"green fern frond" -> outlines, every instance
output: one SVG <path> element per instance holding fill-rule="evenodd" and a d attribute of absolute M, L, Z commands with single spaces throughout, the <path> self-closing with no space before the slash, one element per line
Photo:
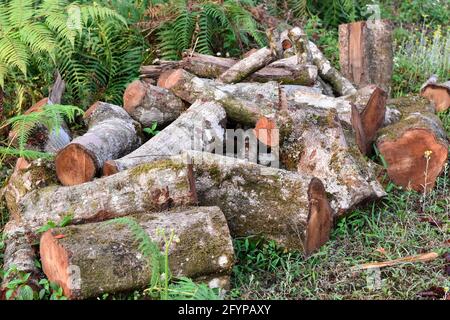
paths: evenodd
<path fill-rule="evenodd" d="M 226 2 L 225 1 L 224 6 L 230 21 L 233 23 L 238 31 L 241 38 L 247 34 L 251 35 L 260 47 L 262 47 L 266 45 L 265 33 L 259 30 L 256 22 L 250 12 L 248 11 L 237 2 L 232 0 L 230 0 Z"/>
<path fill-rule="evenodd" d="M 67 20 L 67 16 L 63 13 L 64 11 L 58 12 L 50 12 L 45 14 L 45 22 L 48 27 L 56 34 L 59 40 L 67 40 L 73 47 L 78 32 L 76 29 L 72 29 L 68 27 Z"/>
<path fill-rule="evenodd" d="M 8 65 L 15 66 L 25 75 L 27 71 L 27 65 L 29 61 L 29 53 L 27 48 L 20 40 L 19 33 L 13 33 L 15 34 L 3 35 L 0 41 L 0 61 Z"/>
<path fill-rule="evenodd" d="M 16 28 L 21 28 L 26 25 L 33 15 L 33 0 L 10 0 L 9 2 L 8 9 L 9 15 L 8 19 L 10 24 Z"/>
<path fill-rule="evenodd" d="M 185 277 L 181 277 L 172 283 L 169 287 L 169 299 L 174 300 L 220 300 L 218 293 L 218 289 L 214 289 L 210 288 L 206 284 L 193 282 L 190 278 Z"/>
<path fill-rule="evenodd" d="M 39 23 L 31 23 L 23 26 L 19 32 L 20 34 L 21 41 L 27 44 L 31 50 L 32 54 L 47 53 L 54 61 L 55 57 L 55 47 L 56 43 L 54 39 L 54 34 L 48 28 L 45 24 Z"/>
<path fill-rule="evenodd" d="M 151 286 L 153 287 L 157 285 L 160 279 L 162 263 L 163 263 L 163 256 L 157 243 L 151 240 L 146 232 L 133 217 L 121 217 L 105 222 L 109 224 L 112 223 L 122 224 L 127 226 L 132 233 L 134 237 L 136 242 L 139 243 L 139 249 L 144 256 L 148 259 L 151 265 Z"/>
<path fill-rule="evenodd" d="M 84 5 L 80 6 L 81 16 L 82 20 L 86 25 L 90 20 L 99 21 L 105 21 L 109 19 L 114 19 L 121 22 L 125 26 L 127 26 L 127 20 L 115 11 L 107 7 L 99 6 L 95 1 L 93 5 Z"/>
<path fill-rule="evenodd" d="M 295 16 L 296 17 L 300 18 L 305 17 L 309 15 L 308 6 L 308 0 L 289 0 L 289 5 L 293 12 Z"/>
<path fill-rule="evenodd" d="M 4 88 L 4 83 L 7 72 L 7 68 L 6 64 L 5 64 L 0 61 L 0 88 Z"/>
<path fill-rule="evenodd" d="M 67 105 L 56 105 L 47 105 L 42 108 L 42 110 L 25 114 L 17 115 L 5 121 L 5 125 L 11 125 L 11 130 L 16 133 L 19 147 L 19 150 L 24 150 L 27 142 L 34 128 L 38 125 L 43 125 L 50 131 L 58 131 L 65 117 L 70 122 L 74 122 L 76 116 L 83 114 L 83 110 L 75 106 Z"/>
<path fill-rule="evenodd" d="M 212 47 L 212 21 L 211 17 L 206 14 L 206 12 L 201 12 L 199 19 L 199 31 L 197 37 L 197 42 L 196 51 L 203 54 L 213 54 Z"/>
<path fill-rule="evenodd" d="M 178 48 L 179 52 L 182 52 L 187 49 L 191 46 L 192 38 L 195 26 L 195 19 L 194 15 L 190 12 L 186 9 L 182 11 L 176 19 L 173 24 L 175 33 L 177 34 L 177 38 Z"/>
<path fill-rule="evenodd" d="M 172 23 L 165 23 L 159 30 L 157 36 L 162 59 L 167 60 L 175 60 L 179 59 L 177 36 L 174 30 Z"/>
<path fill-rule="evenodd" d="M 29 160 L 32 160 L 40 158 L 44 159 L 48 159 L 50 160 L 54 158 L 54 155 L 49 153 L 32 150 L 24 149 L 18 149 L 10 147 L 0 147 L 0 154 L 7 156 L 16 157 L 20 157 L 25 158 Z"/>

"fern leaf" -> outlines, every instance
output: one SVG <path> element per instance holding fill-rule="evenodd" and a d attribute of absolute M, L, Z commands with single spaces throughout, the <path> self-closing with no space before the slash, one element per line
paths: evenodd
<path fill-rule="evenodd" d="M 4 88 L 4 82 L 7 72 L 7 68 L 6 64 L 5 64 L 0 61 L 0 88 Z"/>
<path fill-rule="evenodd" d="M 29 54 L 27 48 L 20 40 L 19 35 L 17 33 L 9 35 L 3 35 L 0 41 L 0 62 L 1 62 L 17 67 L 25 76 L 27 69 L 27 65 L 29 61 Z"/>
<path fill-rule="evenodd" d="M 144 256 L 148 258 L 151 265 L 151 286 L 153 287 L 157 285 L 160 279 L 161 271 L 161 265 L 163 258 L 159 247 L 157 243 L 151 240 L 146 232 L 133 217 L 122 217 L 111 220 L 105 223 L 116 223 L 125 225 L 129 228 L 132 233 L 134 237 L 136 242 L 139 243 L 138 247 Z"/>
<path fill-rule="evenodd" d="M 212 45 L 212 25 L 211 27 L 212 22 L 210 17 L 205 12 L 201 12 L 199 19 L 199 31 L 197 37 L 197 44 L 196 51 L 203 54 L 213 54 Z"/>
<path fill-rule="evenodd" d="M 9 16 L 9 23 L 15 28 L 22 28 L 30 20 L 33 15 L 33 0 L 10 0 L 8 8 Z"/>
<path fill-rule="evenodd" d="M 21 157 L 25 158 L 29 160 L 32 160 L 40 158 L 45 159 L 53 159 L 53 155 L 49 153 L 41 152 L 33 150 L 23 149 L 18 149 L 10 147 L 0 147 L 0 154 L 13 157 Z"/>
<path fill-rule="evenodd" d="M 54 55 L 55 45 L 54 34 L 50 31 L 46 25 L 41 23 L 33 23 L 25 25 L 19 32 L 21 40 L 22 42 L 26 43 L 34 54 L 45 53 L 49 54 L 54 61 L 55 57 Z"/>

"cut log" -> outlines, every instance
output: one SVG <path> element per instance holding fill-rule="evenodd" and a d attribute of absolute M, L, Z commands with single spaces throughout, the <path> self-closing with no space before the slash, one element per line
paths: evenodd
<path fill-rule="evenodd" d="M 356 89 L 350 81 L 346 78 L 337 70 L 332 66 L 330 62 L 313 42 L 309 41 L 309 48 L 313 58 L 313 62 L 318 68 L 318 73 L 321 78 L 329 83 L 338 96 L 342 96 L 352 94 L 356 92 Z"/>
<path fill-rule="evenodd" d="M 20 201 L 28 192 L 57 183 L 57 178 L 54 172 L 54 165 L 53 161 L 39 159 L 29 162 L 23 158 L 18 158 L 14 170 L 7 183 L 3 191 L 5 198 L 6 205 L 11 217 L 17 219 L 19 215 L 19 210 L 18 206 Z"/>
<path fill-rule="evenodd" d="M 186 108 L 183 101 L 166 89 L 148 84 L 141 80 L 137 80 L 128 85 L 128 86 L 124 93 L 123 100 L 124 108 L 132 118 L 140 123 L 145 127 L 151 127 L 154 122 L 163 127 L 169 124 L 177 118 Z"/>
<path fill-rule="evenodd" d="M 212 205 L 220 207 L 224 213 L 230 228 L 231 235 L 235 237 L 242 237 L 254 235 L 260 236 L 270 239 L 287 248 L 304 251 L 308 254 L 319 247 L 327 240 L 331 230 L 331 225 L 326 222 L 332 220 L 333 214 L 320 181 L 308 175 L 260 165 L 244 160 L 204 152 L 190 151 L 183 155 L 172 157 L 181 161 L 191 161 L 193 165 L 199 204 L 204 205 Z M 320 228 L 308 227 L 308 215 L 310 223 Z M 308 247 L 304 246 L 308 238 Z M 304 233 L 309 228 L 309 234 Z"/>
<path fill-rule="evenodd" d="M 103 166 L 104 162 L 110 159 L 115 159 L 131 152 L 141 145 L 140 129 L 139 124 L 132 119 L 122 107 L 102 102 L 97 102 L 87 112 L 88 116 L 87 120 L 89 129 L 83 136 L 78 137 L 63 149 L 59 151 L 55 159 L 56 171 L 58 178 L 63 185 L 74 185 L 90 181 L 92 180 Z"/>
<path fill-rule="evenodd" d="M 103 293 L 127 292 L 148 287 L 155 271 L 152 266 L 161 262 L 153 260 L 155 256 L 147 257 L 141 251 L 140 242 L 136 238 L 135 232 L 129 225 L 118 220 L 52 229 L 43 234 L 40 244 L 40 252 L 43 269 L 49 280 L 58 283 L 63 289 L 64 295 L 71 299 L 95 298 Z M 154 243 L 164 252 L 165 243 L 160 233 L 165 232 L 167 236 L 173 230 L 179 240 L 171 244 L 168 258 L 171 275 L 175 277 L 187 276 L 194 279 L 214 276 L 210 284 L 220 284 L 220 277 L 230 275 L 234 260 L 233 247 L 224 215 L 218 207 L 197 207 L 156 214 L 145 214 L 128 218 L 140 226 Z"/>
<path fill-rule="evenodd" d="M 426 98 L 434 103 L 435 108 L 437 112 L 441 112 L 447 110 L 450 106 L 450 81 L 443 83 L 437 83 L 437 76 L 432 76 L 421 88 L 420 95 Z"/>
<path fill-rule="evenodd" d="M 321 181 L 314 177 L 308 187 L 308 200 L 310 205 L 307 222 L 307 227 L 305 233 L 305 254 L 308 255 L 316 251 L 329 240 L 330 235 L 333 225 L 333 215 L 331 207 L 327 198 L 325 189 Z"/>
<path fill-rule="evenodd" d="M 346 96 L 335 98 L 313 92 L 308 92 L 302 88 L 294 87 L 285 86 L 281 87 L 281 100 L 283 105 L 281 108 L 294 110 L 311 107 L 325 110 L 336 109 L 340 120 L 350 127 L 352 125 L 351 120 L 352 103 L 357 108 L 360 113 L 364 113 L 364 124 L 369 133 L 369 136 L 372 137 L 373 132 L 377 130 L 377 126 L 380 126 L 380 120 L 377 118 L 384 118 L 386 110 L 385 106 L 386 96 L 384 92 L 375 86 L 371 85 L 360 89 L 354 93 Z"/>
<path fill-rule="evenodd" d="M 6 291 L 8 283 L 20 274 L 24 275 L 30 272 L 30 275 L 26 282 L 26 283 L 36 290 L 39 286 L 38 282 L 40 273 L 35 263 L 36 258 L 36 252 L 32 245 L 32 239 L 30 238 L 28 230 L 22 225 L 12 220 L 5 225 L 3 232 L 5 249 L 3 257 L 3 264 L 2 269 L 6 272 L 11 271 L 14 269 L 17 271 L 11 273 L 2 279 L 1 289 Z"/>
<path fill-rule="evenodd" d="M 190 108 L 171 124 L 135 151 L 119 159 L 106 161 L 103 170 L 103 175 L 110 175 L 123 170 L 145 163 L 164 158 L 181 153 L 185 150 L 196 150 L 212 152 L 217 148 L 223 149 L 224 130 L 226 119 L 226 113 L 218 103 L 197 101 L 192 104 Z"/>
<path fill-rule="evenodd" d="M 350 142 L 338 118 L 335 110 L 331 109 L 327 111 L 312 107 L 304 107 L 302 108 L 281 113 L 278 117 L 278 127 L 281 133 L 280 148 L 280 161 L 286 169 L 312 175 L 322 180 L 330 197 L 330 202 L 337 215 L 342 215 L 361 203 L 385 196 L 384 188 L 376 181 L 376 176 L 359 150 L 357 146 Z"/>
<path fill-rule="evenodd" d="M 234 83 L 239 82 L 244 79 L 249 75 L 262 68 L 271 62 L 272 62 L 276 55 L 276 53 L 270 48 L 265 47 L 260 49 L 256 52 L 245 58 L 241 60 L 235 64 L 222 74 L 219 76 L 218 80 L 225 83 Z"/>
<path fill-rule="evenodd" d="M 339 46 L 341 71 L 343 75 L 359 88 L 371 84 L 375 84 L 389 94 L 390 90 L 393 65 L 392 25 L 390 21 L 386 20 L 377 20 L 368 22 L 364 21 L 339 25 Z"/>
<path fill-rule="evenodd" d="M 162 61 L 158 61 L 158 64 L 149 65 L 143 66 L 140 67 L 140 70 L 141 78 L 148 78 L 153 79 L 156 81 L 162 73 L 166 72 L 166 71 L 175 69 L 179 68 L 180 61 L 172 61 L 164 60 Z"/>
<path fill-rule="evenodd" d="M 329 83 L 338 96 L 342 96 L 355 93 L 356 89 L 350 81 L 346 78 L 336 69 L 332 66 L 330 62 L 313 42 L 309 41 L 308 46 L 304 46 L 301 44 L 305 39 L 305 33 L 300 27 L 296 27 L 289 30 L 292 39 L 287 40 L 284 37 L 283 41 L 285 42 L 284 46 L 286 51 L 290 51 L 294 48 L 293 52 L 296 53 L 294 41 L 299 41 L 301 42 L 297 45 L 299 53 L 303 56 L 300 57 L 287 55 L 289 59 L 294 59 L 298 62 L 302 62 L 302 60 L 312 61 L 313 64 L 317 66 L 319 77 Z M 291 44 L 287 44 L 290 40 Z"/>
<path fill-rule="evenodd" d="M 76 186 L 51 186 L 27 193 L 20 202 L 20 220 L 33 231 L 50 221 L 58 223 L 66 216 L 71 215 L 71 223 L 75 224 L 94 221 L 99 221 L 121 216 L 146 212 L 158 212 L 169 208 L 193 204 L 196 200 L 195 187 L 193 183 L 192 168 L 187 165 L 173 162 L 169 160 L 162 160 L 149 164 L 145 164 L 109 177 L 99 179 Z"/>
<path fill-rule="evenodd" d="M 370 153 L 372 144 L 375 138 L 377 130 L 382 127 L 385 119 L 386 105 L 386 95 L 384 91 L 375 86 L 368 86 L 358 90 L 355 94 L 337 98 L 332 98 L 321 94 L 308 87 L 286 85 L 280 87 L 280 110 L 296 110 L 305 108 L 309 108 L 325 110 L 337 110 L 339 118 L 344 124 L 346 129 L 353 129 L 357 138 L 356 142 L 360 150 L 364 154 Z M 255 133 L 259 141 L 269 146 L 273 146 L 278 145 L 278 139 L 270 140 L 267 139 L 271 132 L 277 133 L 272 129 L 278 128 L 276 122 L 275 117 L 267 117 L 263 116 L 258 119 L 255 129 Z M 358 116 L 360 123 L 358 127 L 355 121 L 355 116 Z M 364 136 L 363 143 L 360 139 Z M 355 109 L 355 114 L 351 111 Z M 283 132 L 277 132 L 283 134 Z"/>
<path fill-rule="evenodd" d="M 188 72 L 182 69 L 179 69 L 171 72 L 168 76 L 164 77 L 165 81 L 158 81 L 158 85 L 169 90 L 182 99 L 190 103 L 198 99 L 215 102 L 221 105 L 225 110 L 229 119 L 243 124 L 254 125 L 261 115 L 268 115 L 274 113 L 274 105 L 278 105 L 278 95 L 277 88 L 273 82 L 269 83 L 264 86 L 256 86 L 259 84 L 248 84 L 252 89 L 259 88 L 258 92 L 240 89 L 239 93 L 246 93 L 243 97 L 237 96 L 237 90 L 236 95 L 228 93 L 222 90 L 225 87 L 234 90 L 241 87 L 236 87 L 218 84 L 214 81 L 207 79 L 199 78 Z M 267 87 L 271 87 L 270 92 L 277 96 L 270 96 L 270 104 L 267 104 Z M 254 102 L 255 99 L 259 99 L 259 103 Z M 254 97 L 250 100 L 247 100 L 248 97 Z"/>
<path fill-rule="evenodd" d="M 244 81 L 255 82 L 263 82 L 276 81 L 283 84 L 288 84 L 305 85 L 309 86 L 313 84 L 317 77 L 317 67 L 313 65 L 299 65 L 295 63 L 284 63 L 286 59 L 282 59 L 270 64 L 246 77 Z M 238 61 L 230 58 L 225 58 L 193 53 L 192 56 L 185 57 L 181 63 L 180 67 L 197 76 L 203 78 L 209 78 L 213 79 L 218 77 L 232 66 Z M 290 62 L 292 60 L 286 60 Z"/>
<path fill-rule="evenodd" d="M 34 127 L 26 144 L 25 148 L 27 149 L 44 152 L 52 153 L 52 154 L 57 152 L 66 146 L 71 140 L 71 136 L 70 131 L 65 122 L 62 122 L 60 128 L 54 129 L 51 133 L 43 124 L 38 124 Z M 28 115 L 29 113 L 42 111 L 43 107 L 49 105 L 54 104 L 47 98 L 43 98 L 23 113 Z M 17 132 L 14 130 L 9 131 L 9 139 L 12 145 L 16 146 L 18 142 L 17 140 L 18 136 Z"/>
<path fill-rule="evenodd" d="M 380 130 L 377 140 L 377 146 L 380 152 L 387 164 L 387 172 L 391 180 L 398 185 L 418 191 L 425 191 L 430 190 L 434 187 L 436 179 L 442 171 L 447 161 L 448 151 L 449 146 L 446 134 L 439 119 L 434 113 L 434 107 L 426 99 L 418 97 L 407 97 L 396 99 L 389 102 L 393 107 L 401 112 L 401 116 L 399 121 Z"/>

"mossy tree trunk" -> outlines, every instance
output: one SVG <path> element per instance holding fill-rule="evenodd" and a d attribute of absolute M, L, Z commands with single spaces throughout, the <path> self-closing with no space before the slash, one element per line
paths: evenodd
<path fill-rule="evenodd" d="M 278 121 L 281 134 L 280 149 L 280 161 L 287 169 L 314 176 L 322 180 L 326 190 L 330 197 L 331 205 L 338 215 L 346 213 L 356 206 L 369 200 L 380 198 L 385 195 L 383 188 L 377 181 L 375 175 L 371 170 L 357 146 L 348 142 L 346 131 L 350 131 L 350 135 L 353 135 L 350 130 L 344 130 L 338 117 L 335 109 L 325 110 L 304 107 L 296 110 L 290 110 L 280 114 Z"/>
<path fill-rule="evenodd" d="M 198 200 L 200 205 L 213 205 L 221 208 L 228 222 L 232 236 L 237 237 L 242 237 L 254 235 L 268 238 L 287 248 L 304 251 L 307 255 L 325 243 L 331 232 L 333 217 L 333 213 L 328 201 L 321 181 L 305 174 L 267 167 L 243 160 L 213 154 L 190 151 L 183 155 L 172 157 L 174 161 L 187 161 L 193 164 Z M 310 226 L 309 221 L 320 227 L 316 228 Z"/>
<path fill-rule="evenodd" d="M 19 220 L 33 231 L 44 225 L 50 220 L 59 223 L 67 216 L 71 216 L 71 223 L 75 224 L 93 221 L 99 221 L 121 216 L 146 212 L 158 212 L 174 207 L 187 205 L 195 203 L 196 199 L 195 187 L 193 183 L 192 168 L 185 164 L 175 163 L 169 160 L 162 160 L 149 164 L 145 164 L 111 176 L 74 186 L 51 186 L 27 193 L 21 200 L 19 204 Z"/>
<path fill-rule="evenodd" d="M 30 275 L 26 283 L 34 289 L 39 289 L 39 279 L 40 273 L 36 265 L 35 261 L 37 257 L 35 249 L 32 244 L 34 238 L 29 233 L 28 229 L 16 221 L 12 220 L 5 225 L 3 232 L 5 249 L 3 257 L 3 264 L 2 269 L 9 274 L 3 278 L 2 281 L 1 289 L 6 292 L 8 283 L 12 280 L 19 276 L 23 276 L 29 273 Z M 10 272 L 15 268 L 16 272 Z M 17 292 L 16 292 L 11 296 L 14 297 Z"/>
<path fill-rule="evenodd" d="M 299 65 L 295 63 L 290 63 L 292 60 L 282 59 L 276 61 L 253 73 L 246 77 L 244 81 L 255 82 L 261 82 L 276 81 L 283 84 L 309 85 L 313 85 L 317 77 L 317 67 L 313 65 Z M 192 54 L 185 57 L 180 65 L 181 68 L 202 78 L 209 78 L 213 79 L 218 77 L 228 69 L 238 62 L 237 60 L 194 53 Z"/>
<path fill-rule="evenodd" d="M 241 60 L 232 66 L 218 77 L 218 80 L 224 83 L 234 83 L 239 82 L 244 79 L 249 75 L 262 68 L 271 62 L 276 58 L 276 53 L 270 48 L 265 47 L 258 50 L 247 57 Z"/>
<path fill-rule="evenodd" d="M 11 217 L 18 219 L 20 210 L 19 204 L 21 199 L 29 192 L 57 183 L 57 178 L 54 171 L 54 162 L 41 159 L 34 160 L 30 162 L 22 158 L 18 158 L 14 170 L 2 191 L 2 194 L 5 198 L 5 202 Z"/>
<path fill-rule="evenodd" d="M 262 114 L 272 114 L 274 111 L 274 105 L 278 105 L 278 88 L 274 82 L 270 82 L 265 84 L 250 83 L 240 84 L 241 86 L 224 85 L 208 79 L 200 78 L 182 69 L 178 69 L 166 75 L 162 75 L 163 81 L 158 81 L 158 85 L 168 89 L 176 95 L 187 102 L 192 103 L 198 99 L 215 102 L 221 105 L 226 111 L 228 118 L 242 124 L 253 125 Z M 244 90 L 242 86 L 249 85 L 251 90 Z M 224 90 L 232 90 L 232 92 L 227 92 Z"/>
<path fill-rule="evenodd" d="M 161 264 L 153 256 L 149 257 L 142 254 L 140 240 L 136 240 L 136 235 L 129 225 L 112 220 L 103 222 L 53 229 L 46 232 L 41 238 L 40 251 L 43 269 L 49 280 L 58 283 L 63 289 L 65 295 L 70 299 L 79 299 L 94 298 L 104 293 L 113 293 L 141 289 L 149 286 L 153 272 L 158 271 L 152 266 Z M 228 227 L 223 214 L 218 207 L 195 207 L 154 214 L 152 213 L 128 217 L 138 224 L 162 252 L 166 249 L 161 232 L 165 233 L 168 239 L 173 229 L 177 240 L 170 245 L 168 259 L 171 275 L 175 277 L 210 278 L 210 286 L 221 285 L 221 278 L 229 276 L 234 262 L 234 253 Z"/>

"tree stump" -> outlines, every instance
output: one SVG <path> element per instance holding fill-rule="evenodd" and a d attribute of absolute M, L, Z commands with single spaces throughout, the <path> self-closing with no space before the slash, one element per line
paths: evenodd
<path fill-rule="evenodd" d="M 371 84 L 375 84 L 389 94 L 390 90 L 393 67 L 392 23 L 387 20 L 376 20 L 367 22 L 365 21 L 339 25 L 339 39 L 340 61 L 341 71 L 343 75 L 359 88 Z"/>

